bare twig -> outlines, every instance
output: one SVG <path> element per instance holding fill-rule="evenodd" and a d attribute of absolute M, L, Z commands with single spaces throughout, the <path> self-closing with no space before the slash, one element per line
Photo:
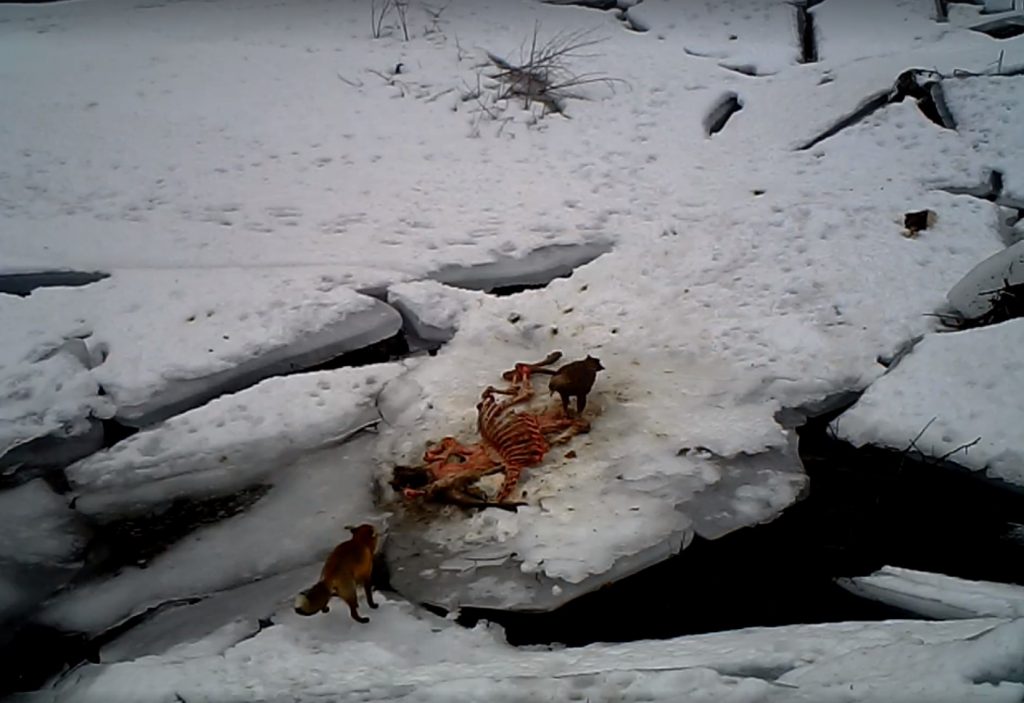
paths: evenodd
<path fill-rule="evenodd" d="M 464 51 L 459 41 L 458 35 L 455 33 L 454 37 L 457 53 L 457 62 L 461 63 L 463 59 L 469 55 Z"/>
<path fill-rule="evenodd" d="M 441 19 L 443 14 L 450 4 L 450 1 L 439 7 L 434 7 L 426 3 L 421 3 L 422 8 L 428 16 L 431 25 L 425 29 L 425 34 L 433 34 L 442 33 L 440 25 Z"/>
<path fill-rule="evenodd" d="M 355 81 L 345 78 L 339 71 L 336 76 L 345 83 L 353 87 L 359 88 L 363 87 L 363 83 L 357 80 Z"/>
<path fill-rule="evenodd" d="M 962 451 L 966 453 L 972 447 L 976 445 L 981 441 L 982 437 L 978 437 L 971 441 L 960 445 L 949 451 L 939 456 L 931 456 L 922 451 L 917 445 L 917 441 L 922 437 L 937 417 L 933 417 L 910 442 L 903 452 L 903 456 L 899 465 L 898 470 L 902 468 L 911 451 L 916 451 L 921 462 L 927 464 L 940 464 L 948 459 L 955 454 Z"/>
<path fill-rule="evenodd" d="M 377 75 L 389 85 L 398 88 L 403 99 L 409 91 L 408 86 L 402 81 L 398 79 L 393 75 L 388 75 L 377 70 L 367 68 L 367 72 Z"/>
<path fill-rule="evenodd" d="M 404 41 L 409 41 L 409 37 L 407 21 L 408 4 L 408 0 L 393 0 L 393 5 L 396 11 L 403 34 Z"/>
<path fill-rule="evenodd" d="M 425 99 L 424 102 L 429 103 L 435 102 L 436 100 L 445 95 L 454 91 L 456 88 L 448 88 L 437 93 Z"/>
<path fill-rule="evenodd" d="M 970 442 L 961 445 L 937 458 L 937 462 L 941 462 L 946 460 L 951 456 L 961 451 L 967 452 L 968 449 L 978 444 L 983 439 L 979 436 Z"/>
<path fill-rule="evenodd" d="M 392 8 L 393 0 L 381 0 L 378 6 L 378 0 L 371 0 L 371 30 L 373 39 L 380 38 L 382 34 L 383 24 L 386 17 Z"/>
<path fill-rule="evenodd" d="M 902 470 L 904 463 L 912 450 L 917 451 L 919 455 L 923 456 L 923 454 L 917 446 L 916 443 L 924 434 L 931 425 L 936 421 L 937 417 L 934 417 L 928 421 L 920 431 L 910 442 L 907 447 L 903 451 L 901 461 L 898 470 Z"/>

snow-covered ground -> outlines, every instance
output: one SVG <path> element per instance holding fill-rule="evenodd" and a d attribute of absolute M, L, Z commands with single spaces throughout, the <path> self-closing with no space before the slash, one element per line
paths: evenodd
<path fill-rule="evenodd" d="M 305 620 L 288 614 L 287 601 L 352 521 L 389 522 L 387 497 L 375 504 L 372 483 L 446 433 L 470 441 L 479 393 L 515 361 L 534 361 L 559 348 L 569 360 L 594 353 L 605 364 L 588 408 L 594 429 L 522 476 L 528 507 L 512 512 L 442 513 L 413 532 L 399 519 L 392 552 L 435 549 L 396 578 L 408 595 L 438 602 L 548 607 L 671 554 L 697 534 L 710 539 L 778 516 L 807 486 L 779 412 L 869 387 L 858 408 L 889 392 L 904 400 L 870 416 L 905 445 L 932 416 L 937 392 L 957 396 L 917 444 L 941 453 L 979 435 L 969 454 L 1005 480 L 1021 470 L 1021 374 L 1012 372 L 1016 322 L 956 335 L 935 335 L 947 293 L 971 269 L 1004 248 L 1006 209 L 1024 200 L 1024 78 L 967 74 L 1024 64 L 1024 38 L 997 40 L 969 27 L 994 17 L 959 5 L 939 24 L 933 0 L 829 0 L 812 8 L 819 62 L 800 64 L 795 8 L 784 0 L 625 3 L 628 22 L 611 12 L 521 0 L 455 0 L 444 7 L 409 4 L 407 42 L 391 14 L 379 38 L 371 37 L 370 2 L 81 0 L 73 3 L 0 6 L 0 273 L 99 271 L 111 276 L 79 287 L 40 288 L 24 299 L 0 293 L 0 455 L 43 438 L 89 437 L 103 418 L 153 427 L 69 470 L 77 511 L 110 516 L 184 495 L 196 497 L 267 479 L 274 488 L 247 512 L 193 533 L 150 562 L 58 594 L 39 616 L 46 622 L 95 633 L 146 609 L 184 597 L 200 597 L 208 615 L 183 614 L 159 633 L 110 645 L 120 664 L 86 668 L 62 682 L 62 694 L 87 700 L 305 698 L 443 700 L 566 698 L 736 700 L 1021 700 L 1024 634 L 1015 622 L 833 625 L 554 652 L 513 650 L 488 633 L 462 631 L 392 599 L 359 631 L 340 612 Z M 564 115 L 498 97 L 486 52 L 519 63 L 535 30 L 541 43 L 555 37 L 601 40 L 564 59 L 570 71 L 600 78 L 563 99 Z M 426 341 L 453 340 L 400 376 L 378 369 L 265 379 L 389 337 L 403 324 Z M 850 115 L 909 68 L 937 70 L 957 131 L 937 127 L 910 99 L 886 106 L 808 148 L 799 148 Z M 47 530 L 28 552 L 73 556 L 79 530 L 63 498 L 39 500 Z M 572 277 L 506 299 L 451 290 L 537 283 L 576 269 Z M 381 413 L 382 438 L 321 447 Z M 710 138 L 703 125 L 726 93 L 743 108 Z M 938 214 L 934 226 L 904 237 L 903 213 L 927 208 Z M 214 632 L 201 626 L 240 587 L 251 588 Z M 1001 206 L 966 193 L 1002 173 Z M 4 577 L 0 606 L 26 608 L 18 581 Z M 884 364 L 922 335 L 925 339 L 886 375 Z M 271 611 L 279 624 L 240 642 Z M 898 381 L 914 373 L 928 381 L 909 390 Z M 839 425 L 852 432 L 857 407 Z"/>

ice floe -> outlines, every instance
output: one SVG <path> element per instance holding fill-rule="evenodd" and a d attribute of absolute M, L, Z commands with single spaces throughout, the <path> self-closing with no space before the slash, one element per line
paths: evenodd
<path fill-rule="evenodd" d="M 1024 343 L 1024 319 L 1015 319 L 996 325 L 964 331 L 927 336 L 887 374 L 870 386 L 857 403 L 833 422 L 837 435 L 858 446 L 873 444 L 902 451 L 912 448 L 931 459 L 944 459 L 1016 486 L 1024 486 L 1024 435 L 1020 427 L 1020 412 L 1024 395 L 1024 361 L 1018 353 Z"/>
<path fill-rule="evenodd" d="M 271 378 L 237 393 L 227 395 L 136 434 L 69 467 L 66 473 L 77 498 L 76 509 L 103 520 L 146 511 L 180 498 L 196 499 L 229 493 L 262 481 L 276 481 L 275 475 L 303 453 L 342 439 L 380 418 L 374 401 L 385 383 L 406 369 L 402 364 L 381 364 Z"/>
<path fill-rule="evenodd" d="M 984 617 L 1024 618 L 1024 587 L 1010 584 L 970 580 L 896 567 L 887 566 L 867 576 L 851 577 L 839 579 L 840 585 L 854 594 L 885 603 L 909 612 L 932 618 L 945 620 Z"/>

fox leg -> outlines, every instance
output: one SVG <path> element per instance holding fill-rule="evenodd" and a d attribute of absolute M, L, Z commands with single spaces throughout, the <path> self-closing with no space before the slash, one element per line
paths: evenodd
<path fill-rule="evenodd" d="M 379 607 L 377 603 L 373 601 L 371 579 L 369 575 L 363 583 L 364 591 L 366 598 L 367 603 L 369 607 L 375 609 Z"/>
<path fill-rule="evenodd" d="M 363 617 L 358 613 L 358 601 L 355 589 L 353 583 L 349 582 L 337 588 L 336 595 L 347 603 L 349 607 L 351 617 L 358 622 L 365 624 L 369 622 L 369 618 Z"/>

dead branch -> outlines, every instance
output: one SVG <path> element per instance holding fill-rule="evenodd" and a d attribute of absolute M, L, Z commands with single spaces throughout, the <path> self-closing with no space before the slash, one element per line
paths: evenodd
<path fill-rule="evenodd" d="M 916 443 L 924 434 L 927 430 L 938 418 L 934 417 L 929 420 L 903 451 L 901 461 L 897 470 L 902 470 L 905 462 L 911 451 L 917 451 L 919 456 L 924 456 L 923 452 L 917 447 Z"/>
<path fill-rule="evenodd" d="M 371 0 L 371 30 L 373 39 L 380 38 L 382 34 L 383 24 L 392 7 L 393 0 L 381 0 L 379 7 L 378 0 Z"/>
<path fill-rule="evenodd" d="M 449 88 L 444 90 L 440 91 L 433 95 L 425 99 L 424 102 L 429 103 L 435 102 L 436 100 L 445 95 L 454 91 L 456 88 Z"/>
<path fill-rule="evenodd" d="M 451 0 L 440 7 L 435 7 L 427 3 L 421 3 L 421 6 L 428 16 L 433 24 L 436 24 L 440 21 L 443 14 L 451 4 Z"/>
<path fill-rule="evenodd" d="M 388 75 L 378 70 L 366 68 L 367 72 L 371 73 L 378 76 L 390 86 L 396 87 L 399 89 L 401 97 L 405 98 L 409 90 L 408 85 L 398 79 L 393 75 Z"/>
<path fill-rule="evenodd" d="M 404 41 L 409 41 L 408 26 L 407 24 L 408 0 L 393 0 L 393 5 L 398 16 L 400 28 L 402 29 Z"/>
<path fill-rule="evenodd" d="M 938 463 L 946 460 L 951 456 L 961 451 L 967 452 L 968 449 L 978 444 L 983 439 L 979 436 L 972 441 L 961 445 L 937 458 Z"/>
<path fill-rule="evenodd" d="M 340 80 L 349 85 L 356 88 L 360 88 L 363 87 L 363 82 L 356 80 L 357 81 L 350 80 L 346 78 L 338 71 L 337 76 Z"/>

